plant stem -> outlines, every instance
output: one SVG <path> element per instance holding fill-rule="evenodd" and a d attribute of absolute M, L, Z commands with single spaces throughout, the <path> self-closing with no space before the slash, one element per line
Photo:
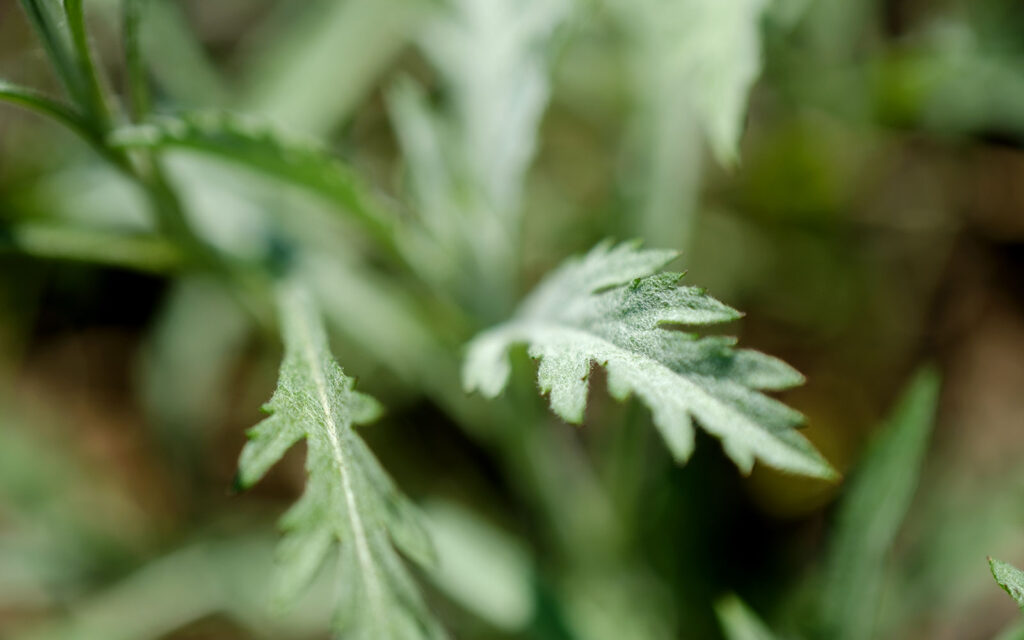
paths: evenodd
<path fill-rule="evenodd" d="M 21 4 L 27 17 L 39 36 L 55 69 L 58 77 L 72 101 L 76 103 L 84 103 L 86 92 L 72 53 L 65 39 L 52 14 L 40 0 L 21 0 Z"/>
<path fill-rule="evenodd" d="M 150 110 L 150 99 L 146 73 L 141 52 L 140 33 L 142 14 L 142 4 L 145 0 L 123 0 L 122 28 L 128 81 L 128 92 L 133 118 L 137 121 L 143 120 L 148 114 Z"/>
<path fill-rule="evenodd" d="M 111 124 L 110 113 L 101 87 L 100 78 L 93 60 L 88 41 L 88 36 L 85 26 L 84 14 L 82 0 L 64 0 L 64 5 L 73 44 L 76 52 L 79 75 L 83 79 L 85 92 L 83 105 L 98 127 L 105 131 L 109 129 Z"/>
<path fill-rule="evenodd" d="M 118 234 L 97 230 L 33 224 L 23 224 L 5 230 L 0 242 L 0 251 L 7 249 L 15 250 L 28 255 L 46 258 L 88 262 L 123 267 L 145 272 L 162 274 L 177 270 L 182 265 L 182 256 L 176 245 L 159 236 Z"/>

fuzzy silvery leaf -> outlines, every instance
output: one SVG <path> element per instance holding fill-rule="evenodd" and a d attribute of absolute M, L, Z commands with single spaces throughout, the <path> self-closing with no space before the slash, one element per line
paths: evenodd
<path fill-rule="evenodd" d="M 1024 611 L 1024 571 L 1021 570 L 1007 563 L 997 560 L 993 558 L 989 558 L 990 569 L 994 578 L 998 583 L 1014 600 L 1020 608 Z"/>
<path fill-rule="evenodd" d="M 266 408 L 270 416 L 248 431 L 249 440 L 240 456 L 238 482 L 244 488 L 258 481 L 292 445 L 305 438 L 307 445 L 307 486 L 301 498 L 286 514 L 281 523 L 286 532 L 280 546 L 280 594 L 285 601 L 297 595 L 320 569 L 333 547 L 338 546 L 340 595 L 334 630 L 342 637 L 363 640 L 433 640 L 446 637 L 425 604 L 394 546 L 416 561 L 430 562 L 434 553 L 413 505 L 400 493 L 353 426 L 375 420 L 381 408 L 373 398 L 354 390 L 354 379 L 347 377 L 330 353 L 320 317 L 309 297 L 298 287 L 286 286 L 280 292 L 279 303 L 285 350 L 278 386 Z"/>
<path fill-rule="evenodd" d="M 601 243 L 585 256 L 569 260 L 538 285 L 512 319 L 479 335 L 470 343 L 463 373 L 464 387 L 494 397 L 506 386 L 510 372 L 508 350 L 515 344 L 527 344 L 530 356 L 539 360 L 538 382 L 542 392 L 548 394 L 553 411 L 568 422 L 582 423 L 592 362 L 606 368 L 609 392 L 619 400 L 635 394 L 652 412 L 653 420 L 677 461 L 688 460 L 694 445 L 694 422 L 721 440 L 725 451 L 743 472 L 750 472 L 756 458 L 780 470 L 823 478 L 834 478 L 835 471 L 797 430 L 803 416 L 758 391 L 784 389 L 802 383 L 802 376 L 782 361 L 755 351 L 736 349 L 733 337 L 702 337 L 669 328 L 673 325 L 708 325 L 736 320 L 741 314 L 694 287 L 678 286 L 682 274 L 657 272 L 677 255 L 672 251 L 640 250 L 635 243 L 613 244 Z"/>

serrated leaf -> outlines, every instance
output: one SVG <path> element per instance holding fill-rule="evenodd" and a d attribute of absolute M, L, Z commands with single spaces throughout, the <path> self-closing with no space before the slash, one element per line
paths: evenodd
<path fill-rule="evenodd" d="M 549 395 L 553 411 L 570 423 L 582 422 L 592 362 L 607 368 L 609 393 L 620 400 L 634 394 L 652 410 L 654 422 L 678 462 L 687 460 L 695 443 L 692 420 L 722 440 L 724 450 L 743 472 L 751 471 L 755 458 L 779 469 L 822 478 L 833 478 L 836 472 L 795 429 L 802 421 L 802 415 L 757 391 L 789 388 L 802 382 L 802 375 L 781 361 L 755 351 L 734 349 L 734 338 L 698 336 L 668 329 L 665 325 L 708 325 L 736 320 L 741 314 L 696 288 L 678 285 L 681 273 L 654 273 L 676 257 L 672 251 L 642 250 L 630 242 L 615 246 L 605 241 L 581 258 L 569 260 L 541 283 L 522 304 L 514 318 L 476 337 L 469 348 L 463 372 L 464 387 L 494 397 L 505 387 L 509 376 L 508 348 L 517 343 L 527 344 L 530 356 L 540 360 L 538 379 L 541 391 Z"/>
<path fill-rule="evenodd" d="M 457 0 L 443 4 L 419 35 L 420 46 L 438 72 L 446 97 L 443 109 L 430 104 L 427 92 L 410 79 L 402 79 L 388 95 L 397 138 L 405 158 L 411 198 L 424 227 L 439 250 L 419 270 L 431 272 L 428 278 L 453 292 L 461 303 L 477 315 L 495 320 L 506 316 L 513 300 L 521 224 L 523 183 L 537 146 L 538 127 L 550 95 L 548 64 L 554 34 L 572 6 L 565 0 Z"/>
<path fill-rule="evenodd" d="M 937 371 L 923 368 L 912 380 L 874 442 L 870 446 L 851 481 L 840 507 L 825 582 L 820 590 L 820 609 L 830 637 L 852 639 L 877 637 L 875 625 L 882 591 L 886 560 L 915 491 L 934 420 L 940 383 Z"/>
<path fill-rule="evenodd" d="M 518 210 L 524 172 L 533 156 L 537 140 L 537 128 L 550 94 L 547 59 L 553 32 L 571 9 L 567 0 L 455 0 L 446 5 L 437 18 L 427 24 L 421 38 L 421 47 L 441 74 L 451 94 L 457 136 L 447 141 L 453 147 L 450 152 L 460 157 L 462 166 L 485 200 L 485 207 L 491 215 L 507 215 Z"/>
<path fill-rule="evenodd" d="M 1024 610 L 1024 571 L 1021 570 L 1009 564 L 990 557 L 989 560 L 990 569 L 994 578 L 997 582 L 1014 600 L 1023 612 Z"/>
<path fill-rule="evenodd" d="M 307 485 L 304 494 L 283 518 L 282 525 L 286 532 L 280 547 L 280 581 L 282 598 L 287 601 L 308 585 L 334 546 L 339 546 L 341 595 L 336 618 L 336 631 L 346 638 L 373 640 L 417 640 L 445 638 L 445 634 L 429 612 L 393 544 L 418 562 L 430 562 L 433 550 L 413 506 L 398 490 L 353 427 L 373 420 L 380 412 L 380 405 L 371 397 L 354 390 L 354 380 L 346 376 L 330 354 L 319 315 L 305 292 L 293 285 L 283 286 L 278 300 L 286 350 L 278 385 L 266 409 L 272 415 L 251 429 L 239 463 L 239 484 L 246 488 L 260 479 L 292 445 L 305 437 L 307 444 Z"/>

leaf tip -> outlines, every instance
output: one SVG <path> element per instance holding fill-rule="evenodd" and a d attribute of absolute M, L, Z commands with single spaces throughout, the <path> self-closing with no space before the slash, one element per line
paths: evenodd
<path fill-rule="evenodd" d="M 234 475 L 228 491 L 228 494 L 232 496 L 243 493 L 251 487 L 251 483 L 245 480 L 241 471 L 237 471 Z"/>

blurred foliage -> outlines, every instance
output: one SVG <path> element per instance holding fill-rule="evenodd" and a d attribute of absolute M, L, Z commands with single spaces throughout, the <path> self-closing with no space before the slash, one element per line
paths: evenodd
<path fill-rule="evenodd" d="M 1024 250 L 1024 8 L 1013 0 L 642 0 L 122 0 L 0 0 L 0 571 L 0 636 L 15 638 L 326 638 L 336 599 L 328 569 L 292 609 L 268 607 L 276 537 L 271 526 L 306 485 L 302 451 L 291 453 L 250 493 L 229 491 L 245 433 L 273 388 L 282 346 L 261 274 L 297 269 L 323 309 L 335 357 L 389 411 L 379 423 L 359 431 L 403 490 L 423 508 L 439 561 L 416 575 L 428 605 L 455 638 L 557 640 L 808 637 L 1021 638 L 1020 614 L 988 573 L 986 555 L 1024 566 Z M 808 417 L 804 434 L 849 480 L 838 485 L 757 468 L 744 479 L 712 439 L 700 434 L 691 461 L 675 466 L 640 401 L 613 402 L 596 368 L 583 428 L 562 424 L 535 393 L 535 364 L 514 350 L 508 389 L 493 402 L 464 394 L 458 383 L 464 344 L 478 331 L 506 318 L 545 273 L 609 235 L 681 252 L 687 279 L 747 315 L 729 328 L 743 343 L 793 362 L 809 382 L 779 397 Z"/>

